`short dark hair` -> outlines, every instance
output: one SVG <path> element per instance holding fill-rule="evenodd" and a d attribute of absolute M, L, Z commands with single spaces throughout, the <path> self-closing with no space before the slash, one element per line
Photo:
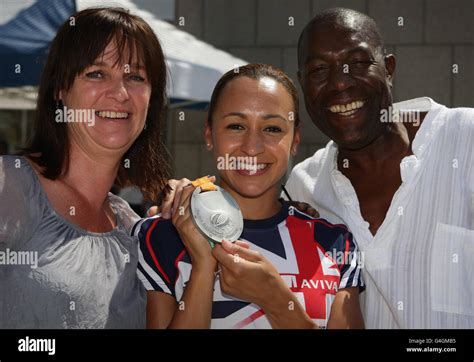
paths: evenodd
<path fill-rule="evenodd" d="M 279 83 L 285 88 L 292 98 L 294 106 L 294 124 L 296 128 L 299 124 L 300 120 L 299 115 L 299 100 L 296 88 L 293 82 L 281 69 L 267 64 L 257 63 L 249 64 L 233 69 L 224 74 L 218 81 L 213 91 L 208 108 L 208 121 L 209 125 L 212 125 L 212 117 L 222 91 L 227 84 L 234 79 L 241 77 L 246 77 L 257 80 L 266 77 L 273 79 Z"/>
<path fill-rule="evenodd" d="M 135 54 L 143 60 L 146 72 L 151 85 L 151 94 L 146 121 L 146 128 L 139 136 L 123 157 L 122 161 L 129 160 L 128 167 L 122 162 L 118 171 L 116 182 L 119 186 L 135 185 L 140 187 L 146 198 L 155 200 L 169 176 L 169 155 L 162 140 L 166 111 L 166 84 L 167 70 L 162 49 L 156 35 L 148 24 L 141 18 L 121 8 L 108 8 L 103 7 L 86 9 L 75 14 L 61 26 L 51 45 L 40 83 L 32 138 L 23 152 L 43 169 L 42 174 L 47 178 L 54 180 L 67 172 L 69 157 L 69 140 L 67 130 L 63 123 L 55 122 L 55 109 L 59 96 L 59 91 L 70 89 L 76 77 L 80 74 L 100 56 L 111 41 L 116 41 L 119 58 L 115 61 L 130 64 Z M 122 59 L 127 53 L 130 59 Z"/>
<path fill-rule="evenodd" d="M 374 19 L 367 15 L 358 11 L 352 9 L 336 7 L 325 10 L 319 13 L 305 26 L 300 35 L 297 48 L 298 54 L 298 66 L 300 65 L 303 39 L 313 27 L 321 25 L 334 24 L 343 24 L 346 22 L 347 18 L 351 16 L 356 18 L 361 25 L 360 30 L 380 51 L 382 55 L 386 53 L 384 42 L 377 24 Z"/>

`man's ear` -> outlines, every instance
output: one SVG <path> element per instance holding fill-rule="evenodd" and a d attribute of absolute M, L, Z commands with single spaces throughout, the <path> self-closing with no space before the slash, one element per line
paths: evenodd
<path fill-rule="evenodd" d="M 389 54 L 384 56 L 384 60 L 386 73 L 386 77 L 389 85 L 391 88 L 393 84 L 393 75 L 395 71 L 396 65 L 396 60 L 395 55 L 391 54 Z"/>

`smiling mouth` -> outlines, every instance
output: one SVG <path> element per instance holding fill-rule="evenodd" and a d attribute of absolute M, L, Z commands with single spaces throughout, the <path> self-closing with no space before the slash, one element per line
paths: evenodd
<path fill-rule="evenodd" d="M 327 108 L 331 113 L 334 113 L 343 116 L 350 116 L 354 114 L 365 105 L 366 101 L 353 101 L 353 102 L 345 104 L 339 104 L 331 105 L 331 106 Z"/>
<path fill-rule="evenodd" d="M 260 163 L 256 164 L 240 164 L 235 170 L 239 173 L 248 176 L 252 176 L 256 175 L 257 176 L 265 172 L 269 168 L 270 164 L 268 163 Z"/>
<path fill-rule="evenodd" d="M 131 114 L 127 112 L 107 111 L 97 111 L 96 110 L 95 115 L 103 118 L 114 119 L 128 119 L 130 115 Z"/>
<path fill-rule="evenodd" d="M 257 164 L 240 164 L 239 167 L 237 167 L 238 170 L 251 171 L 259 171 L 264 169 L 270 164 L 266 163 L 261 163 Z"/>

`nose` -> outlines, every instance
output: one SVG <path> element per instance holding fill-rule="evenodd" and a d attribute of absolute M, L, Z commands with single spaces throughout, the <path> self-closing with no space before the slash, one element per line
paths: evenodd
<path fill-rule="evenodd" d="M 350 73 L 348 65 L 343 65 L 340 67 L 334 67 L 331 71 L 327 81 L 328 89 L 336 91 L 341 92 L 349 88 L 355 84 L 354 80 Z"/>
<path fill-rule="evenodd" d="M 108 91 L 107 96 L 121 103 L 129 99 L 129 93 L 124 79 L 115 79 L 110 82 L 110 85 Z"/>
<path fill-rule="evenodd" d="M 261 134 L 258 130 L 254 130 L 250 129 L 245 133 L 241 148 L 243 152 L 249 156 L 256 156 L 264 151 L 264 142 Z"/>

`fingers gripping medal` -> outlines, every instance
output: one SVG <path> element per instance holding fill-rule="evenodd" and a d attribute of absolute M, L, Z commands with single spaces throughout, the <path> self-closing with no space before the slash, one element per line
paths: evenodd
<path fill-rule="evenodd" d="M 229 193 L 220 187 L 213 184 L 206 177 L 196 180 L 193 184 L 196 188 L 191 196 L 190 205 L 191 215 L 194 222 L 199 231 L 207 238 L 211 246 L 214 247 L 214 243 L 219 243 L 224 239 L 230 242 L 235 242 L 241 235 L 243 228 L 243 216 L 237 203 Z"/>

